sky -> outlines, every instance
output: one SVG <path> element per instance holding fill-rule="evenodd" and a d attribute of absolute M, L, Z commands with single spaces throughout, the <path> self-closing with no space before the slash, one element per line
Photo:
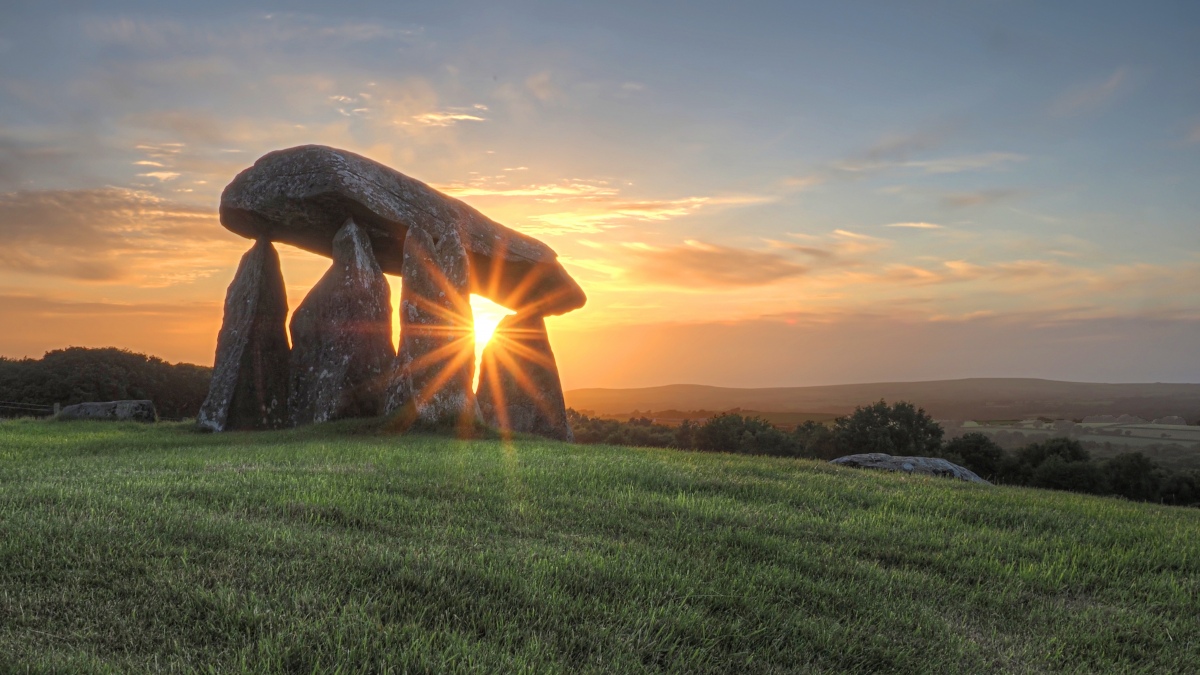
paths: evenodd
<path fill-rule="evenodd" d="M 550 245 L 590 297 L 584 309 L 547 321 L 566 388 L 693 383 L 747 387 L 980 377 L 1022 377 L 1115 382 L 1200 382 L 1200 2 L 623 2 L 251 3 L 4 3 L 0 17 L 0 356 L 29 357 L 67 346 L 119 346 L 177 361 L 212 364 L 225 289 L 250 242 L 221 228 L 216 213 L 221 189 L 267 151 L 317 142 L 358 152 L 413 176 Z M 328 260 L 280 245 L 291 308 L 330 265 Z M 496 319 L 500 310 L 479 302 L 480 314 Z"/>

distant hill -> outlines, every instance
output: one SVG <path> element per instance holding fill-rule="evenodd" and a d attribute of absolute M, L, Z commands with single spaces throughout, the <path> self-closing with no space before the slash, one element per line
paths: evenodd
<path fill-rule="evenodd" d="M 911 401 L 939 419 L 1015 419 L 1039 416 L 1055 418 L 1079 418 L 1086 415 L 1127 413 L 1150 419 L 1176 414 L 1195 424 L 1200 415 L 1200 384 L 1113 384 L 1070 382 L 1025 378 L 972 378 L 955 380 L 773 388 L 731 388 L 684 384 L 628 389 L 584 388 L 565 392 L 567 405 L 578 410 L 592 410 L 599 414 L 613 414 L 636 410 L 728 410 L 734 408 L 763 411 L 846 414 L 861 405 L 882 399 Z"/>

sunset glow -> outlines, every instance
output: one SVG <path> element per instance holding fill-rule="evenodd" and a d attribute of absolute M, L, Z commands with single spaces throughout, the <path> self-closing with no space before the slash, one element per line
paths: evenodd
<path fill-rule="evenodd" d="M 24 328 L 0 335 L 0 355 L 31 356 L 70 345 L 126 347 L 172 359 L 211 364 L 225 289 L 248 242 L 221 227 L 216 210 L 222 187 L 265 152 L 309 142 L 346 148 L 400 170 L 549 245 L 589 297 L 586 307 L 548 320 L 565 386 L 649 386 L 682 380 L 736 386 L 796 385 L 869 380 L 1023 375 L 1083 380 L 1185 381 L 1200 378 L 1194 354 L 1200 347 L 1200 192 L 1187 188 L 1200 182 L 1200 57 L 1184 27 L 1200 21 L 1191 8 L 1169 21 L 1132 8 L 1076 6 L 1096 19 L 1082 29 L 1069 12 L 1007 5 L 944 14 L 879 2 L 864 14 L 838 6 L 697 6 L 682 15 L 637 7 L 577 6 L 545 16 L 528 8 L 502 13 L 471 2 L 410 11 L 381 6 L 366 21 L 331 13 L 214 12 L 184 7 L 153 14 L 101 10 L 60 16 L 48 10 L 0 10 L 0 237 L 0 323 Z M 294 309 L 328 266 L 328 260 L 281 245 L 290 307 Z M 478 354 L 503 313 L 498 306 L 473 297 Z"/>

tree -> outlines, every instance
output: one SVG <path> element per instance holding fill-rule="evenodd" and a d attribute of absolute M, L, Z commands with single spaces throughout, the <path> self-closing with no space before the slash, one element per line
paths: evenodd
<path fill-rule="evenodd" d="M 796 456 L 798 448 L 793 438 L 776 428 L 764 419 L 757 417 L 746 417 L 736 414 L 726 413 L 710 419 L 695 432 L 696 448 L 706 451 L 785 456 Z"/>
<path fill-rule="evenodd" d="M 1142 501 L 1156 501 L 1159 497 L 1163 475 L 1162 470 L 1149 458 L 1140 452 L 1128 452 L 1117 455 L 1104 463 L 1104 471 L 1110 491 L 1131 500 Z"/>
<path fill-rule="evenodd" d="M 1051 457 L 1056 456 L 1066 462 L 1087 462 L 1092 458 L 1079 441 L 1063 437 L 1055 437 L 1042 442 L 1031 444 L 1017 451 L 1017 457 L 1020 462 L 1035 468 Z"/>
<path fill-rule="evenodd" d="M 793 433 L 800 456 L 814 459 L 831 460 L 840 456 L 833 431 L 826 425 L 809 420 L 797 426 Z"/>
<path fill-rule="evenodd" d="M 876 452 L 904 456 L 938 456 L 944 431 L 922 408 L 917 408 L 910 403 L 901 401 L 889 406 L 883 399 L 876 403 L 865 407 L 858 407 L 851 415 L 836 419 L 833 430 L 838 450 L 843 454 L 851 454 Z"/>
<path fill-rule="evenodd" d="M 974 432 L 950 440 L 942 450 L 942 455 L 945 459 L 958 464 L 989 480 L 997 476 L 1000 470 L 1001 464 L 1005 454 L 1003 449 L 985 434 Z"/>
<path fill-rule="evenodd" d="M 1032 487 L 1095 494 L 1102 494 L 1106 492 L 1105 476 L 1097 464 L 1088 460 L 1078 461 L 1066 461 L 1061 454 L 1049 456 L 1033 470 L 1029 484 Z"/>

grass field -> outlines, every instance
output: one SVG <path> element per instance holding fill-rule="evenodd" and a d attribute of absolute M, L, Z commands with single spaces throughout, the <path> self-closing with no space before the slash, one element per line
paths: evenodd
<path fill-rule="evenodd" d="M 15 421 L 0 423 L 0 672 L 563 672 L 1196 672 L 1200 658 L 1200 510 L 853 470 L 804 461 L 520 440 L 512 443 L 376 435 L 368 425 L 334 425 L 279 433 L 200 435 L 185 426 Z"/>

